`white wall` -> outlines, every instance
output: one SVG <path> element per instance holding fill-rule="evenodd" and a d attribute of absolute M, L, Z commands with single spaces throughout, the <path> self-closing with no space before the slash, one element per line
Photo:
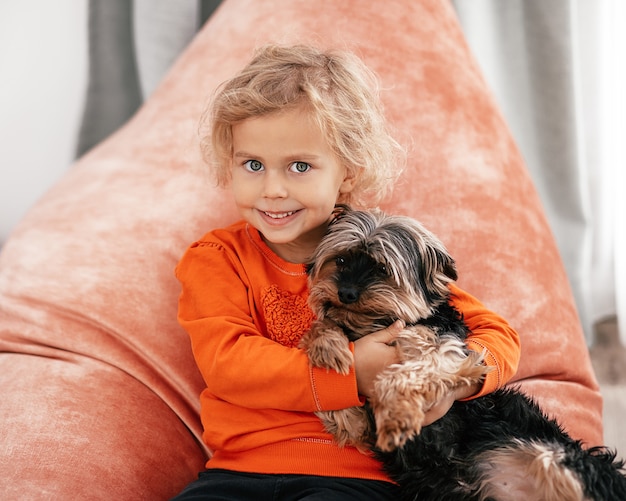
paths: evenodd
<path fill-rule="evenodd" d="M 87 81 L 87 0 L 24 1 L 20 0 L 1 0 L 0 5 L 0 245 L 28 209 L 70 166 L 74 157 L 76 137 L 81 117 Z"/>

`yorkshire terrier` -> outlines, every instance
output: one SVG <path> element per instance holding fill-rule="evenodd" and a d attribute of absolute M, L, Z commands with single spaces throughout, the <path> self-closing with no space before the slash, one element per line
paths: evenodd
<path fill-rule="evenodd" d="M 449 284 L 457 279 L 455 263 L 439 240 L 414 219 L 385 214 L 380 211 L 358 211 L 339 205 L 334 219 L 308 265 L 310 290 L 309 303 L 317 319 L 300 343 L 313 365 L 347 374 L 354 360 L 348 342 L 389 326 L 399 318 L 406 326 L 395 342 L 402 362 L 390 366 L 377 377 L 373 397 L 362 407 L 318 413 L 326 428 L 341 446 L 351 445 L 374 453 L 392 479 L 398 483 L 405 500 L 495 501 L 536 500 L 549 501 L 626 500 L 626 479 L 623 461 L 617 460 L 614 452 L 602 447 L 584 449 L 580 442 L 569 437 L 555 420 L 548 418 L 531 398 L 512 388 L 498 390 L 486 396 L 467 401 L 457 401 L 443 418 L 423 428 L 424 414 L 448 392 L 460 386 L 481 382 L 490 369 L 484 364 L 482 355 L 467 349 L 465 342 L 468 331 L 461 314 L 449 304 Z"/>

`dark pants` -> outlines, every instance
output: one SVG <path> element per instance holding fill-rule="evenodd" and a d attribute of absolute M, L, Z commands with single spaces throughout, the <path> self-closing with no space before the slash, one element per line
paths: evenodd
<path fill-rule="evenodd" d="M 234 472 L 225 470 L 212 469 L 200 473 L 198 480 L 191 483 L 177 496 L 171 501 L 189 501 L 196 500 L 229 501 L 240 500 L 263 501 L 267 500 L 284 501 L 329 501 L 398 500 L 398 489 L 394 484 L 380 481 L 346 478 L 299 475 L 274 475 Z"/>

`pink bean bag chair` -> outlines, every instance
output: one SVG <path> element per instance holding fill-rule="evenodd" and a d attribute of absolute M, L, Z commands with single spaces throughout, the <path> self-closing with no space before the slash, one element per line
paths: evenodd
<path fill-rule="evenodd" d="M 209 453 L 201 444 L 198 399 L 203 383 L 193 360 L 187 335 L 176 322 L 178 286 L 173 269 L 187 246 L 207 231 L 236 219 L 229 193 L 214 188 L 203 173 L 197 133 L 199 118 L 213 89 L 248 61 L 255 47 L 267 41 L 308 41 L 355 50 L 381 77 L 387 114 L 404 142 L 410 138 L 408 167 L 385 210 L 414 216 L 439 235 L 458 262 L 461 287 L 479 297 L 486 305 L 506 317 L 522 336 L 523 352 L 515 383 L 530 394 L 574 436 L 590 446 L 602 444 L 601 399 L 564 269 L 538 198 L 521 157 L 464 40 L 451 6 L 439 0 L 390 0 L 382 7 L 376 2 L 317 0 L 227 0 L 193 41 L 156 92 L 128 124 L 77 162 L 67 175 L 24 218 L 0 253 L 0 496 L 3 500 L 76 499 L 157 500 L 172 497 L 201 471 Z"/>

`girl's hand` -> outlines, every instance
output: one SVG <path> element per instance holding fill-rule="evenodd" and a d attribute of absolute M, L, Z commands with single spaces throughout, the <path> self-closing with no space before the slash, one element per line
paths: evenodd
<path fill-rule="evenodd" d="M 399 320 L 389 327 L 380 331 L 363 337 L 354 342 L 354 366 L 358 390 L 359 394 L 366 397 L 372 397 L 374 386 L 374 382 L 378 374 L 391 364 L 401 362 L 396 348 L 390 345 L 401 331 L 404 327 L 404 323 Z"/>
<path fill-rule="evenodd" d="M 480 384 L 475 384 L 470 386 L 463 386 L 449 393 L 445 396 L 436 404 L 427 411 L 423 422 L 423 426 L 428 426 L 444 416 L 450 409 L 456 400 L 460 400 L 476 394 L 480 389 Z"/>
<path fill-rule="evenodd" d="M 373 396 L 374 382 L 379 373 L 391 364 L 400 362 L 400 358 L 395 347 L 390 345 L 405 326 L 403 322 L 399 320 L 387 328 L 354 341 L 354 364 L 358 390 L 359 394 L 367 398 Z M 462 386 L 444 396 L 441 400 L 426 412 L 423 427 L 431 424 L 445 415 L 456 401 L 472 396 L 480 391 L 480 384 L 476 384 L 469 386 Z"/>

